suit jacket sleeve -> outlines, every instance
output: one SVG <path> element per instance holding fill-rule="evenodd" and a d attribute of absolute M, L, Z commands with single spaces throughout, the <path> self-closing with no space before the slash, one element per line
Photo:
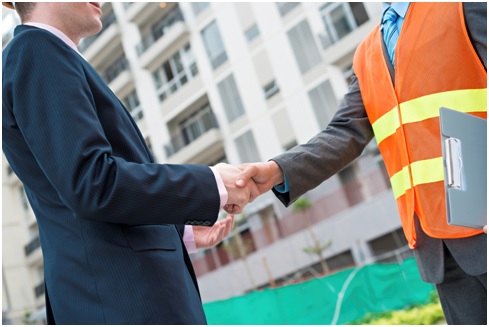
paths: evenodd
<path fill-rule="evenodd" d="M 126 161 L 121 154 L 114 154 L 97 115 L 104 108 L 94 106 L 94 89 L 87 79 L 81 61 L 77 61 L 72 49 L 65 46 L 49 33 L 34 29 L 24 32 L 25 36 L 14 38 L 3 72 L 4 107 L 7 102 L 11 107 L 2 110 L 9 110 L 18 129 L 28 145 L 30 153 L 65 205 L 79 218 L 99 221 L 132 224 L 183 224 L 190 219 L 204 220 L 214 223 L 218 215 L 220 200 L 214 176 L 209 167 L 198 165 L 169 165 Z M 114 117 L 114 128 L 117 128 L 118 117 Z M 29 187 L 29 181 L 22 181 Z M 12 154 L 16 149 L 9 149 Z"/>
<path fill-rule="evenodd" d="M 353 76 L 349 89 L 341 103 L 339 109 L 327 127 L 305 144 L 299 145 L 283 154 L 273 158 L 287 177 L 289 184 L 289 193 L 280 193 L 273 189 L 274 193 L 286 207 L 306 192 L 314 188 L 343 168 L 360 155 L 363 150 L 373 137 L 373 132 L 364 107 L 359 88 L 358 80 Z"/>

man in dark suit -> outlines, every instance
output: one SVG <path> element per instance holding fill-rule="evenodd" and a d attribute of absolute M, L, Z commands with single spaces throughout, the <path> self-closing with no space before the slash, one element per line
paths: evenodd
<path fill-rule="evenodd" d="M 46 304 L 48 323 L 67 324 L 206 324 L 195 274 L 181 235 L 192 231 L 191 225 L 195 225 L 195 242 L 198 247 L 213 246 L 227 234 L 232 226 L 231 217 L 209 230 L 203 227 L 214 225 L 221 207 L 227 204 L 233 205 L 234 212 L 238 212 L 250 200 L 250 189 L 241 190 L 234 185 L 239 169 L 226 164 L 210 167 L 199 165 L 171 165 L 155 163 L 133 119 L 96 71 L 78 52 L 76 46 L 81 38 L 95 34 L 102 29 L 100 3 L 15 3 L 23 24 L 15 28 L 15 36 L 2 53 L 3 82 L 2 115 L 3 150 L 11 167 L 22 182 L 37 219 L 44 262 Z"/>
<path fill-rule="evenodd" d="M 385 5 L 382 23 L 371 32 L 357 49 L 354 61 L 355 76 L 336 114 L 325 130 L 316 135 L 306 144 L 300 145 L 266 163 L 243 164 L 244 172 L 236 184 L 244 186 L 251 177 L 257 183 L 261 194 L 271 189 L 286 206 L 336 173 L 356 158 L 375 135 L 388 172 L 409 246 L 413 249 L 422 279 L 436 286 L 448 324 L 487 324 L 487 236 L 483 231 L 447 225 L 446 219 L 438 109 L 442 106 L 468 111 L 474 115 L 485 117 L 487 109 L 486 69 L 487 37 L 487 3 L 394 3 Z"/>

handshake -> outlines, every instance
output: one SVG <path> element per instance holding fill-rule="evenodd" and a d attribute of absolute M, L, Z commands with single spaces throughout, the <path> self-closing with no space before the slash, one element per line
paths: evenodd
<path fill-rule="evenodd" d="M 247 163 L 236 167 L 228 164 L 220 163 L 212 167 L 218 171 L 223 181 L 225 187 L 228 193 L 228 199 L 226 204 L 223 209 L 230 214 L 237 214 L 242 212 L 247 203 L 251 202 L 261 195 L 272 189 L 276 185 L 284 183 L 283 173 L 280 167 L 273 161 L 267 162 Z"/>

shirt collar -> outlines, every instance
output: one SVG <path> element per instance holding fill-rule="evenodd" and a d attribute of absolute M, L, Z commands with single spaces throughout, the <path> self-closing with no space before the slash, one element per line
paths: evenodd
<path fill-rule="evenodd" d="M 404 19 L 408 9 L 410 2 L 393 2 L 390 4 L 389 4 L 385 2 L 381 3 L 383 4 L 384 13 L 390 7 L 401 17 Z"/>
<path fill-rule="evenodd" d="M 71 39 L 58 29 L 50 25 L 42 23 L 32 22 L 28 22 L 23 24 L 23 25 L 27 25 L 35 27 L 46 30 L 50 32 L 59 38 L 74 50 L 81 56 L 83 57 L 83 56 L 79 51 L 77 47 L 73 41 Z"/>

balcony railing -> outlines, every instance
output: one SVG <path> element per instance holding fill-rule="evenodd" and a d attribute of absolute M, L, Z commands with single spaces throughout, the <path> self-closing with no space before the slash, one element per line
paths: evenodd
<path fill-rule="evenodd" d="M 165 145 L 165 151 L 168 158 L 179 151 L 196 140 L 204 134 L 210 130 L 214 128 L 218 128 L 219 126 L 213 112 L 210 110 L 198 115 L 195 120 L 188 124 L 179 131 L 179 133 L 173 136 L 169 144 Z"/>
<path fill-rule="evenodd" d="M 35 296 L 36 298 L 40 297 L 45 294 L 45 287 L 44 282 L 42 282 L 34 288 Z"/>
<path fill-rule="evenodd" d="M 162 37 L 163 37 L 168 30 L 176 23 L 180 21 L 184 21 L 183 15 L 178 7 L 174 9 L 166 15 L 152 27 L 150 31 L 144 35 L 142 35 L 142 39 L 141 43 L 137 45 L 136 49 L 139 57 L 150 47 Z"/>
<path fill-rule="evenodd" d="M 136 122 L 141 119 L 143 118 L 143 110 L 141 105 L 137 107 L 132 109 L 128 109 L 131 115 Z"/>
<path fill-rule="evenodd" d="M 106 70 L 105 74 L 105 78 L 107 82 L 108 83 L 112 82 L 120 73 L 128 69 L 129 67 L 129 63 L 125 56 L 123 56 L 120 58 Z"/>
<path fill-rule="evenodd" d="M 37 236 L 27 244 L 24 249 L 25 251 L 26 256 L 27 256 L 40 247 L 40 240 L 39 236 Z"/>
<path fill-rule="evenodd" d="M 115 15 L 113 11 L 111 11 L 108 15 L 102 18 L 102 28 L 100 32 L 94 35 L 88 37 L 84 39 L 78 47 L 79 51 L 82 52 L 86 50 L 99 36 L 103 34 L 106 29 L 113 23 L 114 23 L 116 19 Z"/>

